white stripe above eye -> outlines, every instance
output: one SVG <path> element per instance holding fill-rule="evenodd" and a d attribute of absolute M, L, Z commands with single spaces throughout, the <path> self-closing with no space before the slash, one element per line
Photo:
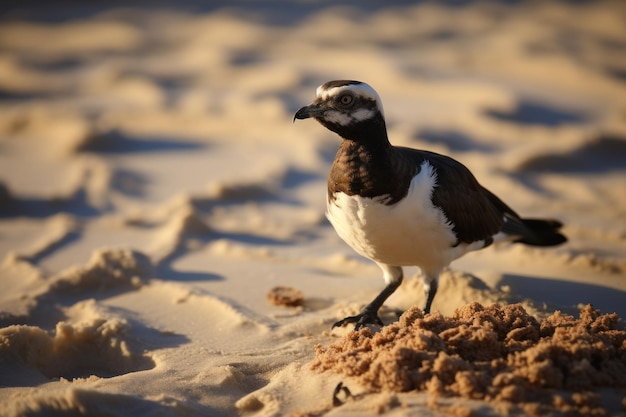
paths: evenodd
<path fill-rule="evenodd" d="M 337 96 L 345 91 L 350 91 L 356 96 L 363 97 L 367 99 L 374 100 L 379 111 L 384 119 L 384 112 L 382 102 L 379 96 L 373 88 L 367 84 L 363 83 L 358 84 L 352 84 L 331 88 L 327 90 L 320 86 L 317 89 L 316 93 L 317 97 L 327 100 L 328 98 Z M 359 121 L 367 119 L 372 116 L 362 117 L 356 116 L 356 113 L 352 115 Z M 365 109 L 361 109 L 360 111 Z"/>

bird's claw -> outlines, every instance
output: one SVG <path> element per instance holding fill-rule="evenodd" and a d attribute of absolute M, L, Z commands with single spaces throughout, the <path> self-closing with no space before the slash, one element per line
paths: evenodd
<path fill-rule="evenodd" d="M 368 324 L 375 324 L 383 326 L 382 320 L 380 319 L 375 311 L 364 309 L 362 312 L 354 316 L 350 316 L 338 321 L 333 324 L 332 328 L 344 326 L 346 324 L 355 323 L 355 330 L 357 331 Z"/>

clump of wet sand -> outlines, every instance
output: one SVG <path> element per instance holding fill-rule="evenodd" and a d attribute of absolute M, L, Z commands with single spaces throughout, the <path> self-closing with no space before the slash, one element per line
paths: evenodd
<path fill-rule="evenodd" d="M 366 328 L 349 334 L 327 347 L 317 346 L 312 369 L 322 372 L 329 371 L 352 377 L 366 389 L 374 392 L 389 391 L 394 392 L 427 391 L 433 399 L 453 396 L 487 401 L 510 411 L 518 410 L 533 415 L 556 412 L 572 415 L 605 416 L 606 412 L 596 391 L 600 387 L 626 387 L 626 331 L 620 329 L 620 319 L 617 314 L 603 314 L 588 304 L 576 318 L 558 311 L 541 321 L 528 314 L 520 304 L 502 306 L 497 304 L 485 307 L 475 302 L 456 310 L 449 318 L 437 313 L 424 316 L 419 308 L 411 308 L 398 321 L 375 333 Z"/>

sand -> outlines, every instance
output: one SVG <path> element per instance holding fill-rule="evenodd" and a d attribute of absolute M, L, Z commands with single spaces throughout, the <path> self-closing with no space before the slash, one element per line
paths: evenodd
<path fill-rule="evenodd" d="M 470 1 L 460 6 L 407 3 L 227 3 L 163 2 L 153 3 L 4 3 L 0 9 L 0 415 L 216 416 L 351 415 L 417 416 L 538 414 L 543 415 L 626 415 L 626 390 L 623 379 L 626 302 L 626 6 L 619 2 L 521 2 L 509 5 Z M 424 302 L 420 279 L 407 279 L 380 312 L 386 327 L 330 329 L 333 322 L 355 312 L 383 288 L 379 269 L 341 242 L 324 217 L 326 179 L 339 139 L 312 121 L 292 123 L 294 111 L 313 100 L 315 88 L 327 80 L 344 78 L 365 80 L 381 93 L 392 143 L 446 153 L 467 165 L 482 183 L 524 216 L 559 218 L 570 242 L 554 249 L 501 244 L 463 257 L 444 272 L 430 317 L 411 308 Z"/>
<path fill-rule="evenodd" d="M 602 315 L 588 304 L 581 312 L 578 320 L 557 311 L 540 322 L 526 312 L 520 304 L 501 306 L 495 304 L 486 308 L 476 302 L 457 309 L 452 316 L 445 318 L 439 314 L 425 315 L 416 307 L 409 309 L 399 320 L 373 335 L 369 329 L 355 332 L 326 348 L 319 346 L 311 369 L 338 373 L 346 377 L 355 377 L 357 384 L 374 392 L 396 392 L 427 391 L 434 406 L 438 397 L 457 397 L 487 401 L 497 409 L 534 415 L 557 413 L 585 416 L 592 415 L 603 416 L 608 414 L 601 395 L 595 392 L 598 388 L 611 387 L 623 391 L 626 387 L 626 331 L 618 329 L 619 317 L 615 314 Z"/>

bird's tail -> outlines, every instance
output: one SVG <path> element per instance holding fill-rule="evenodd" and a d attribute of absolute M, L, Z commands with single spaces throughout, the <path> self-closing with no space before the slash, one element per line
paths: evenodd
<path fill-rule="evenodd" d="M 520 237 L 515 239 L 514 242 L 535 246 L 553 246 L 561 244 L 567 241 L 567 238 L 558 230 L 562 227 L 562 223 L 556 220 L 544 219 L 520 219 L 524 230 L 520 230 Z"/>
<path fill-rule="evenodd" d="M 501 210 L 504 214 L 504 223 L 501 230 L 507 236 L 510 241 L 535 246 L 553 246 L 561 244 L 568 240 L 560 231 L 563 225 L 558 220 L 548 219 L 522 218 L 496 196 L 488 190 L 483 188 L 493 204 Z"/>

